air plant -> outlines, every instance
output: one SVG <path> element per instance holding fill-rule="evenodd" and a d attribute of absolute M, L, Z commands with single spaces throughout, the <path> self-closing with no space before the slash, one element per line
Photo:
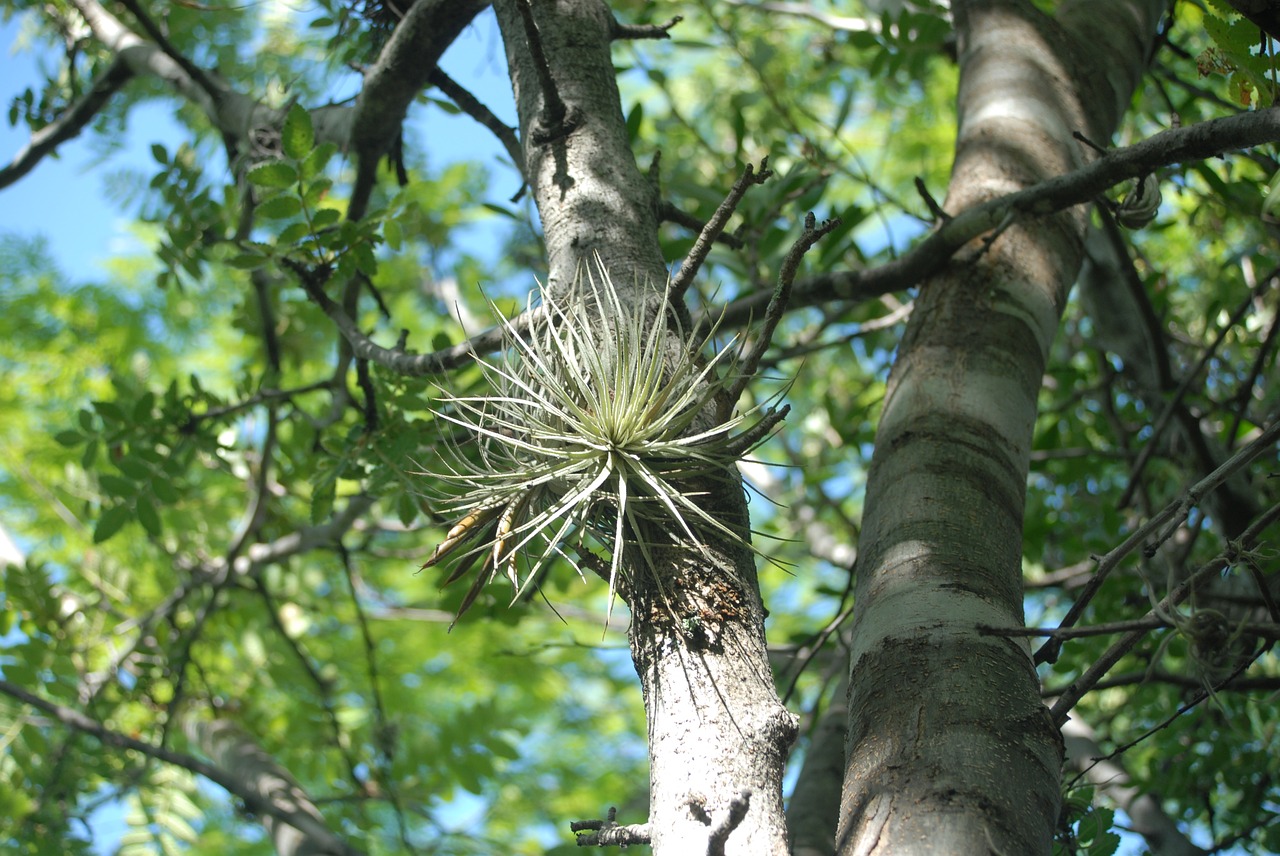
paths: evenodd
<path fill-rule="evenodd" d="M 636 300 L 623 299 L 599 258 L 562 291 L 541 290 L 541 308 L 530 313 L 534 320 L 523 330 L 491 305 L 503 333 L 503 351 L 491 361 L 477 359 L 490 392 L 461 397 L 443 391 L 437 417 L 457 428 L 466 440 L 446 440 L 441 469 L 424 473 L 457 489 L 442 502 L 441 512 L 458 520 L 422 567 L 431 567 L 456 554 L 457 564 L 445 583 L 459 579 L 479 561 L 480 569 L 458 612 L 459 618 L 501 569 L 520 596 L 550 560 L 563 555 L 582 577 L 585 567 L 607 579 L 611 606 L 626 567 L 655 568 L 651 549 L 657 532 L 681 537 L 706 554 L 710 538 L 746 543 L 746 533 L 733 530 L 704 508 L 707 484 L 716 484 L 741 456 L 766 438 L 786 412 L 762 404 L 739 413 L 729 413 L 743 384 L 733 339 L 705 360 L 701 358 L 717 330 L 691 343 L 678 322 L 666 323 L 669 286 L 658 309 L 640 299 L 647 290 L 635 289 Z M 624 555 L 634 548 L 635 561 L 624 563 Z"/>

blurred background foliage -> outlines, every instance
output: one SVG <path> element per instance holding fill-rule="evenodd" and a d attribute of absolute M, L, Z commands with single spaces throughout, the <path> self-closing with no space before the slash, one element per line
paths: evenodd
<path fill-rule="evenodd" d="M 136 80 L 109 102 L 86 139 L 101 160 L 83 184 L 133 220 L 134 249 L 111 257 L 97 276 L 73 278 L 11 211 L 0 246 L 0 522 L 27 557 L 4 568 L 0 602 L 0 671 L 7 680 L 137 738 L 195 752 L 179 720 L 215 716 L 235 719 L 316 798 L 332 828 L 369 853 L 569 853 L 566 823 L 620 805 L 620 819 L 640 820 L 647 804 L 643 712 L 625 643 L 625 615 L 605 629 L 605 585 L 554 567 L 537 595 L 515 604 L 495 585 L 449 634 L 463 591 L 417 569 L 450 523 L 431 513 L 433 489 L 416 471 L 446 429 L 429 410 L 438 383 L 460 390 L 481 380 L 472 368 L 428 380 L 371 370 L 377 426 L 332 325 L 295 282 L 262 273 L 317 236 L 297 211 L 344 213 L 352 167 L 338 154 L 312 177 L 325 182 L 291 214 L 255 225 L 253 257 L 235 237 L 243 194 L 210 121 L 156 81 Z M 871 267 L 899 255 L 932 225 L 916 181 L 943 200 L 955 136 L 956 47 L 943 3 L 694 3 L 615 2 L 620 20 L 654 24 L 681 15 L 670 40 L 618 42 L 613 55 L 636 160 L 659 176 L 671 218 L 660 235 L 667 258 L 681 258 L 744 164 L 768 159 L 776 177 L 750 193 L 690 297 L 700 311 L 770 288 L 806 210 L 844 220 L 806 259 L 806 273 Z M 1163 171 L 1164 206 L 1151 228 L 1122 236 L 1123 272 L 1149 301 L 1150 335 L 1135 345 L 1107 325 L 1109 308 L 1076 291 L 1046 373 L 1026 510 L 1027 622 L 1058 620 L 1102 554 L 1276 418 L 1277 162 L 1270 148 Z M 794 306 L 776 337 L 761 398 L 785 383 L 792 412 L 782 432 L 745 465 L 759 545 L 778 562 L 761 570 L 779 679 L 805 730 L 842 689 L 841 629 L 847 626 L 864 483 L 886 377 L 913 295 L 907 285 L 878 299 Z M 437 122 L 457 109 L 432 89 L 411 112 L 403 152 L 407 186 L 384 174 L 370 215 L 325 251 L 352 254 L 381 297 L 360 304 L 360 327 L 423 352 L 457 343 L 491 323 L 486 297 L 510 314 L 544 271 L 537 220 L 506 158 L 437 157 Z M 1088 695 L 1078 709 L 1106 751 L 1152 733 L 1119 756 L 1139 788 L 1153 791 L 1201 844 L 1259 853 L 1280 850 L 1275 656 L 1261 657 L 1243 677 L 1254 683 L 1161 724 L 1203 685 L 1185 641 L 1156 631 L 1113 671 L 1130 679 Z M 0 849 L 15 853 L 270 853 L 270 844 L 241 804 L 183 770 L 101 744 L 0 696 Z M 265 103 L 314 107 L 353 98 L 395 19 L 390 3 L 320 0 L 306 5 L 143 3 L 179 52 Z M 1270 105 L 1273 85 L 1256 29 L 1218 4 L 1177 3 L 1118 139 L 1124 145 L 1171 126 Z M 85 91 L 113 57 L 84 33 L 70 5 L 58 0 L 37 11 L 0 3 L 47 74 L 45 84 L 5 95 L 12 125 L 39 128 Z M 1233 507 L 1205 505 L 1180 538 L 1176 578 L 1213 556 L 1276 496 L 1275 456 L 1263 456 Z M 149 170 L 115 166 L 132 114 L 147 101 L 165 104 L 185 141 L 155 145 Z M 1088 622 L 1134 620 L 1150 608 L 1142 568 L 1130 561 L 1094 598 Z M 480 36 L 443 64 L 464 86 L 480 67 L 504 65 L 495 26 L 487 12 L 473 26 Z M 1110 639 L 1073 640 L 1042 676 L 1049 693 L 1087 669 Z M 1164 594 L 1165 567 L 1145 569 L 1158 597 Z M 488 106 L 511 122 L 508 92 Z M 279 558 L 255 559 L 255 545 L 279 547 Z M 1166 408 L 1181 428 L 1155 431 Z M 1099 235 L 1118 234 L 1098 213 Z"/>

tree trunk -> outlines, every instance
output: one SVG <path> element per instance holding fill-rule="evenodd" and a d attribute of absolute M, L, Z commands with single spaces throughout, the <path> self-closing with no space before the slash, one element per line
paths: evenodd
<path fill-rule="evenodd" d="M 779 701 L 766 656 L 762 607 L 751 553 L 742 543 L 712 544 L 711 557 L 669 531 L 670 543 L 656 550 L 655 574 L 633 563 L 624 594 L 632 610 L 631 648 L 643 689 L 649 726 L 651 804 L 649 825 L 654 853 L 766 854 L 786 852 L 781 790 L 783 764 L 795 732 L 794 720 Z M 551 289 L 561 288 L 597 253 L 625 300 L 655 305 L 668 275 L 657 242 L 656 191 L 639 171 L 628 143 L 610 51 L 614 20 L 600 0 L 563 0 L 520 8 L 518 0 L 494 3 L 505 44 L 517 103 L 528 181 L 538 206 L 549 256 Z M 733 470 L 715 484 L 715 512 L 726 526 L 746 534 L 747 513 L 740 475 Z M 531 10 L 536 32 L 531 40 L 523 12 Z M 564 110 L 558 109 L 546 81 L 548 74 Z M 686 347 L 672 336 L 673 351 Z M 542 67 L 535 46 L 547 57 Z M 654 310 L 654 323 L 665 317 Z"/>
<path fill-rule="evenodd" d="M 1036 402 L 1047 353 L 1080 262 L 1088 211 L 1080 207 L 1041 220 L 1011 224 L 1004 232 L 965 247 L 944 272 L 923 284 L 892 370 L 870 471 L 858 563 L 849 698 L 850 722 L 838 844 L 839 853 L 1048 853 L 1058 811 L 1062 742 L 1039 699 L 1036 675 L 1025 644 L 979 633 L 979 625 L 1022 625 L 1021 528 Z M 1026 2 L 954 2 L 960 66 L 957 154 L 945 208 L 950 214 L 1072 169 L 1088 156 L 1071 132 L 1108 139 L 1145 63 L 1146 51 L 1163 3 L 1066 3 L 1054 22 Z M 1087 77 L 1088 60 L 1102 51 L 1109 65 Z"/>

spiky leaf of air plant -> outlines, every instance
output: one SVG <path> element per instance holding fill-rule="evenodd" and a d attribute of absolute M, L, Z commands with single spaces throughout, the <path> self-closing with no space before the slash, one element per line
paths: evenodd
<path fill-rule="evenodd" d="M 452 582 L 481 560 L 481 570 L 459 609 L 459 617 L 501 568 L 519 596 L 549 560 L 562 555 L 583 576 L 583 566 L 607 578 L 612 606 L 627 547 L 634 547 L 641 566 L 653 569 L 648 532 L 683 537 L 706 553 L 709 537 L 747 543 L 746 534 L 731 529 L 702 507 L 705 493 L 689 485 L 714 483 L 745 453 L 767 437 L 779 414 L 760 405 L 716 422 L 719 399 L 737 377 L 733 340 L 705 360 L 699 356 L 715 335 L 715 328 L 697 343 L 689 343 L 678 323 L 665 324 L 666 293 L 658 311 L 639 303 L 646 290 L 635 289 L 636 301 L 622 299 L 608 272 L 598 260 L 561 293 L 541 292 L 542 310 L 524 331 L 490 304 L 504 333 L 504 351 L 493 361 L 478 360 L 491 392 L 471 397 L 442 393 L 437 417 L 462 430 L 465 442 L 445 441 L 444 469 L 424 473 L 458 489 L 443 501 L 442 511 L 460 518 L 423 567 L 428 567 L 459 553 Z M 607 562 L 591 551 L 596 544 L 610 555 Z"/>

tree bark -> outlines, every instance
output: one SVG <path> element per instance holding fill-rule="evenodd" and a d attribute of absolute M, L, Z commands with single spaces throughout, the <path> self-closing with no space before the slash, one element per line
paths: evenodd
<path fill-rule="evenodd" d="M 870 472 L 858 563 L 849 696 L 850 718 L 838 845 L 841 854 L 1048 853 L 1058 811 L 1062 742 L 1039 699 L 1036 675 L 1026 645 L 979 634 L 977 626 L 1022 624 L 1021 529 L 1036 399 L 1048 350 L 1081 258 L 1087 211 L 1079 206 L 1039 220 L 1017 223 L 964 249 L 942 272 L 923 283 L 890 377 Z M 1141 72 L 1163 3 L 1080 3 L 1065 5 L 1057 22 L 1042 15 L 1029 2 L 955 2 L 960 68 L 957 153 L 945 209 L 952 214 L 1074 168 L 1087 156 L 1072 131 L 1107 140 Z M 1111 46 L 1108 68 L 1090 77 L 1088 57 Z M 1080 22 L 1087 22 L 1091 44 L 1080 40 Z"/>
<path fill-rule="evenodd" d="M 261 821 L 279 856 L 358 856 L 358 852 L 332 832 L 325 823 L 320 811 L 287 771 L 240 728 L 226 720 L 204 721 L 188 720 L 184 727 L 188 737 L 221 770 L 240 783 L 232 792 L 253 795 L 256 802 L 274 807 L 291 818 L 291 823 L 282 822 L 276 815 L 263 815 Z"/>
<path fill-rule="evenodd" d="M 656 550 L 662 590 L 655 588 L 654 573 L 633 563 L 625 596 L 632 610 L 631 648 L 644 693 L 649 731 L 651 801 L 649 823 L 654 853 L 762 854 L 786 852 L 781 786 L 783 763 L 795 732 L 794 719 L 779 702 L 766 655 L 761 604 L 752 555 L 743 544 L 712 544 L 713 559 L 672 532 L 672 542 Z M 494 4 L 506 49 L 517 105 L 528 180 L 540 213 L 549 259 L 549 288 L 560 288 L 597 254 L 625 299 L 652 307 L 654 323 L 663 323 L 659 308 L 667 275 L 657 239 L 657 193 L 637 167 L 627 139 L 610 51 L 613 18 L 600 0 L 563 0 L 518 8 L 519 0 L 503 0 Z M 747 514 L 740 476 L 733 470 L 715 485 L 714 513 L 736 531 L 747 532 Z M 523 12 L 532 10 L 535 30 L 531 39 Z M 687 346 L 672 334 L 672 352 Z"/>

